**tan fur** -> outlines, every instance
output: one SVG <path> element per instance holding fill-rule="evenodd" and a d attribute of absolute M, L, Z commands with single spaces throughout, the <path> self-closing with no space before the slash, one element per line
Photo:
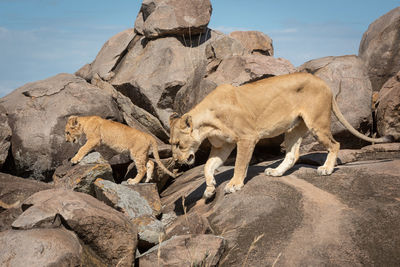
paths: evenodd
<path fill-rule="evenodd" d="M 161 163 L 158 152 L 158 148 L 156 140 L 150 135 L 120 123 L 104 119 L 97 116 L 89 116 L 83 117 L 71 116 L 68 120 L 65 129 L 65 135 L 66 141 L 76 143 L 84 132 L 86 136 L 87 142 L 81 147 L 77 153 L 70 161 L 75 164 L 81 161 L 83 157 L 95 147 L 103 143 L 118 153 L 129 152 L 131 158 L 134 162 L 128 168 L 127 174 L 135 163 L 137 170 L 137 176 L 133 179 L 128 179 L 128 184 L 138 184 L 147 172 L 147 177 L 145 182 L 148 182 L 151 178 L 154 167 L 154 163 L 149 159 L 148 154 L 151 146 L 153 149 L 153 153 L 156 161 L 161 168 L 169 175 L 173 177 L 175 176 Z"/>
<path fill-rule="evenodd" d="M 212 146 L 209 158 L 205 166 L 205 175 L 207 187 L 204 196 L 211 197 L 215 191 L 214 171 L 222 165 L 233 149 L 237 146 L 237 153 L 233 177 L 224 189 L 226 193 L 234 192 L 242 188 L 247 169 L 255 146 L 260 139 L 273 137 L 285 133 L 286 156 L 280 165 L 275 169 L 269 168 L 264 171 L 267 175 L 280 176 L 293 166 L 299 157 L 299 148 L 303 137 L 309 130 L 328 149 L 328 154 L 325 164 L 317 169 L 320 175 L 329 175 L 333 172 L 340 144 L 333 139 L 331 132 L 331 110 L 333 110 L 339 121 L 355 135 L 370 142 L 385 142 L 385 138 L 377 139 L 369 138 L 356 131 L 344 118 L 340 111 L 329 87 L 324 81 L 310 74 L 304 73 L 297 73 L 287 75 L 277 76 L 236 87 L 229 85 L 220 85 L 200 102 L 197 106 L 180 118 L 174 116 L 170 117 L 171 131 L 170 139 L 174 159 L 182 163 L 190 164 L 194 163 L 194 154 L 204 139 L 208 138 Z"/>

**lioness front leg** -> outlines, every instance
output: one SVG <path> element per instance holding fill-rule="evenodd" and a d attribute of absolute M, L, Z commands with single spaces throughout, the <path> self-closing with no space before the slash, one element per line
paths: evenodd
<path fill-rule="evenodd" d="M 214 178 L 214 174 L 215 170 L 221 166 L 225 161 L 228 157 L 234 148 L 236 144 L 225 143 L 220 147 L 218 147 L 212 146 L 209 158 L 205 164 L 204 173 L 206 180 L 206 184 L 207 186 L 203 196 L 205 197 L 203 198 L 208 198 L 212 197 L 215 193 L 215 187 L 216 183 Z"/>
<path fill-rule="evenodd" d="M 85 145 L 81 147 L 77 153 L 71 160 L 71 162 L 72 164 L 76 164 L 81 161 L 83 157 L 89 153 L 92 149 L 100 143 L 100 140 L 96 139 L 94 140 L 88 140 L 85 144 Z"/>
<path fill-rule="evenodd" d="M 225 187 L 225 193 L 232 193 L 239 190 L 243 187 L 245 178 L 250 160 L 252 156 L 255 145 L 257 141 L 250 139 L 246 139 L 244 140 L 240 140 L 237 144 L 237 154 L 235 163 L 234 174 L 233 178 L 230 181 Z"/>

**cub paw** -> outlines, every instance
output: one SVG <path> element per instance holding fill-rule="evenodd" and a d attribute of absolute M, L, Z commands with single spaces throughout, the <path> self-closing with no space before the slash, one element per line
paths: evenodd
<path fill-rule="evenodd" d="M 239 184 L 234 184 L 230 182 L 225 186 L 224 191 L 226 194 L 233 193 L 237 191 L 241 190 L 242 186 L 243 188 L 243 183 Z"/>
<path fill-rule="evenodd" d="M 332 174 L 333 170 L 333 168 L 328 168 L 324 166 L 322 166 L 317 169 L 317 173 L 322 176 L 326 176 Z"/>
<path fill-rule="evenodd" d="M 266 175 L 270 176 L 279 177 L 277 176 L 281 176 L 284 174 L 276 169 L 272 168 L 267 168 L 264 172 Z"/>
<path fill-rule="evenodd" d="M 76 164 L 80 162 L 79 161 L 77 158 L 73 157 L 70 161 L 72 164 Z"/>
<path fill-rule="evenodd" d="M 129 185 L 133 185 L 138 184 L 138 182 L 131 178 L 130 177 L 127 181 L 127 182 Z"/>

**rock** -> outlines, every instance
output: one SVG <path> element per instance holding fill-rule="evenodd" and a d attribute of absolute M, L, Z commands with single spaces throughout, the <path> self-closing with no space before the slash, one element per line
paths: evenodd
<path fill-rule="evenodd" d="M 61 228 L 59 229 L 35 229 L 23 231 L 13 230 L 9 230 L 4 232 L 0 232 L 0 266 L 6 266 L 35 266 L 39 267 L 46 266 L 80 266 L 84 261 L 84 251 L 79 241 L 79 240 L 73 232 Z M 91 264 L 95 264 L 98 262 L 91 262 Z"/>
<path fill-rule="evenodd" d="M 81 144 L 73 145 L 65 142 L 64 131 L 67 118 L 71 115 L 96 115 L 121 121 L 119 110 L 111 95 L 88 83 L 83 79 L 70 74 L 59 74 L 48 79 L 26 84 L 1 99 L 0 103 L 5 107 L 13 134 L 11 141 L 12 153 L 16 169 L 14 173 L 24 177 L 31 177 L 42 180 L 49 180 L 56 167 L 60 165 L 63 160 L 70 158 L 75 154 Z"/>
<path fill-rule="evenodd" d="M 372 120 L 371 112 L 372 91 L 371 84 L 368 78 L 367 71 L 362 61 L 356 56 L 342 56 L 338 57 L 325 57 L 307 62 L 298 68 L 300 71 L 312 73 L 324 80 L 330 87 L 338 103 L 340 109 L 347 121 L 356 129 L 362 132 L 369 131 Z M 345 148 L 357 146 L 361 146 L 365 143 L 351 134 L 339 123 L 334 115 L 332 115 L 332 132 L 335 138 L 341 143 L 341 147 Z M 312 143 L 310 138 L 303 143 L 307 144 Z M 318 145 L 317 148 L 321 150 L 323 147 Z"/>
<path fill-rule="evenodd" d="M 201 266 L 217 266 L 221 256 L 225 248 L 225 243 L 223 238 L 211 235 L 185 235 L 183 236 L 177 236 L 170 239 L 153 248 L 139 257 L 139 264 L 141 267 L 154 266 Z"/>
<path fill-rule="evenodd" d="M 143 198 L 144 198 L 152 209 L 153 210 L 152 215 L 156 216 L 157 217 L 161 215 L 162 209 L 161 201 L 158 192 L 157 185 L 153 183 L 138 183 L 140 184 L 130 185 L 124 185 L 127 187 L 133 190 L 138 193 Z"/>
<path fill-rule="evenodd" d="M 113 172 L 110 164 L 106 161 L 102 157 L 99 152 L 93 152 L 84 157 L 80 163 L 72 166 L 70 162 L 65 162 L 54 171 L 53 178 L 54 184 L 56 188 L 72 189 L 72 190 L 88 194 L 95 196 L 94 187 L 94 183 L 98 177 L 107 180 L 114 181 L 113 176 Z"/>
<path fill-rule="evenodd" d="M 10 148 L 12 132 L 10 127 L 8 123 L 8 120 L 5 109 L 0 105 L 0 170 L 2 167 L 6 160 L 9 153 L 9 148 Z"/>
<path fill-rule="evenodd" d="M 147 249 L 159 242 L 160 238 L 166 234 L 162 223 L 155 218 L 155 214 L 159 213 L 158 209 L 154 211 L 147 200 L 142 195 L 147 190 L 141 190 L 142 193 L 137 192 L 133 189 L 123 185 L 119 185 L 106 180 L 98 179 L 95 184 L 96 197 L 115 209 L 120 211 L 126 215 L 138 228 L 139 236 L 139 248 L 143 249 Z M 147 198 L 152 200 L 153 207 L 158 206 L 154 201 L 155 196 L 148 196 Z M 156 194 L 158 195 L 157 191 L 151 190 Z"/>
<path fill-rule="evenodd" d="M 62 224 L 68 229 L 74 231 L 81 240 L 108 266 L 114 266 L 118 263 L 122 266 L 130 266 L 133 264 L 137 241 L 137 231 L 134 226 L 124 215 L 101 202 L 89 195 L 68 190 L 58 189 L 52 189 L 39 192 L 33 195 L 24 202 L 22 206 L 24 211 L 12 224 L 13 229 L 24 229 L 58 227 Z"/>
<path fill-rule="evenodd" d="M 377 101 L 376 117 L 377 123 L 377 128 L 378 132 L 381 136 L 390 135 L 396 140 L 400 140 L 400 70 L 397 75 L 388 80 L 383 86 L 379 93 L 379 97 Z"/>
<path fill-rule="evenodd" d="M 194 234 L 211 234 L 212 230 L 210 225 L 207 219 L 203 217 L 197 213 L 193 212 L 189 214 L 185 214 L 181 216 L 169 226 L 166 230 L 166 241 L 174 236 Z"/>
<path fill-rule="evenodd" d="M 400 46 L 398 45 L 400 42 L 400 7 L 397 7 L 379 18 L 369 25 L 368 29 L 364 34 L 361 41 L 359 49 L 359 55 L 364 61 L 367 67 L 373 90 L 375 91 L 379 91 L 384 83 L 390 78 L 396 75 L 396 73 L 400 71 Z"/>
<path fill-rule="evenodd" d="M 268 77 L 292 73 L 296 71 L 293 65 L 287 60 L 280 58 L 276 58 L 252 54 L 253 55 L 233 56 L 223 60 L 215 71 L 206 78 L 218 85 L 228 83 L 236 86 Z"/>
<path fill-rule="evenodd" d="M 245 48 L 253 54 L 259 54 L 267 56 L 273 56 L 274 54 L 272 39 L 267 35 L 261 32 L 257 31 L 234 31 L 229 34 L 229 36 L 236 39 L 240 41 Z"/>
<path fill-rule="evenodd" d="M 218 60 L 219 62 L 226 58 L 234 56 L 242 56 L 249 53 L 248 52 L 242 43 L 238 40 L 227 35 L 220 34 L 213 40 L 209 41 L 206 47 L 206 56 L 208 60 Z"/>
<path fill-rule="evenodd" d="M 79 70 L 77 71 L 76 75 L 83 78 L 88 81 L 92 79 L 95 74 L 97 74 L 104 80 L 110 80 L 114 74 L 113 71 L 119 62 L 125 54 L 131 42 L 135 41 L 135 36 L 134 29 L 128 29 L 124 31 L 117 34 L 109 39 L 103 46 L 93 62 L 84 66 Z"/>
<path fill-rule="evenodd" d="M 174 35 L 178 36 L 187 35 L 194 35 L 204 33 L 210 20 L 212 9 L 211 4 L 209 0 L 204 1 L 200 0 L 144 0 L 139 14 L 135 22 L 135 30 L 139 33 L 146 36 L 146 38 L 155 38 L 168 35 Z"/>

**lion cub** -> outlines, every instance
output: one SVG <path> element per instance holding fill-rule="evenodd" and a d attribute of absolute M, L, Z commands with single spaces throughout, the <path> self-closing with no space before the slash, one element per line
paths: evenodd
<path fill-rule="evenodd" d="M 137 170 L 137 176 L 133 179 L 128 179 L 128 184 L 138 184 L 147 172 L 147 176 L 145 182 L 149 182 L 152 176 L 154 165 L 153 161 L 149 160 L 148 154 L 151 146 L 152 147 L 155 160 L 162 169 L 165 172 L 172 177 L 176 176 L 171 172 L 161 163 L 158 152 L 158 146 L 156 140 L 150 135 L 120 123 L 109 120 L 96 116 L 88 116 L 82 117 L 74 116 L 70 116 L 65 127 L 65 137 L 67 142 L 76 143 L 83 132 L 86 136 L 87 142 L 81 147 L 75 156 L 71 159 L 71 163 L 75 164 L 81 161 L 83 157 L 95 147 L 100 144 L 104 144 L 119 153 L 129 151 L 133 163 L 129 165 L 126 175 L 130 171 L 135 163 Z"/>

